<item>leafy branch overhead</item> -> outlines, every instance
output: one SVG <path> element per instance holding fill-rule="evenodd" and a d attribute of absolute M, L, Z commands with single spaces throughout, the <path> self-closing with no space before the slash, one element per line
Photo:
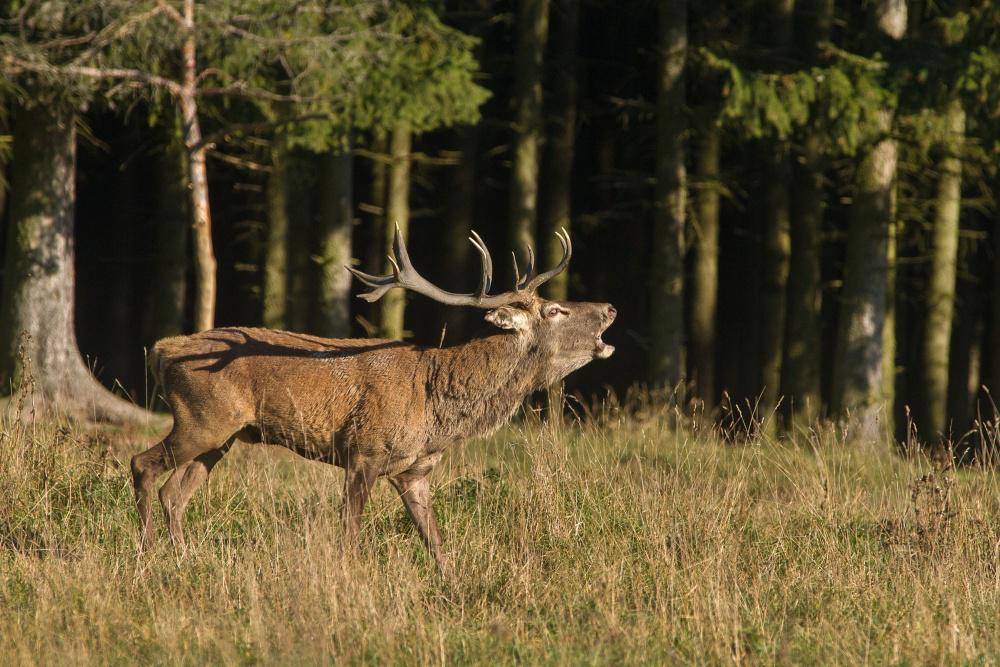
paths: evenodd
<path fill-rule="evenodd" d="M 198 5 L 195 28 L 198 58 L 197 92 L 205 112 L 225 126 L 230 115 L 246 118 L 247 105 L 257 108 L 262 121 L 282 123 L 291 143 L 319 149 L 337 142 L 351 131 L 382 130 L 404 121 L 418 131 L 478 120 L 478 108 L 489 93 L 473 81 L 479 68 L 472 52 L 477 40 L 443 24 L 430 8 L 380 0 L 330 1 L 221 0 Z M 182 46 L 187 30 L 175 5 L 168 0 L 84 0 L 80 2 L 13 3 L 0 34 L 0 70 L 5 74 L 0 90 L 25 98 L 24 90 L 48 89 L 50 94 L 82 106 L 99 97 L 112 107 L 141 98 L 152 102 L 154 120 L 160 115 L 155 109 L 172 103 L 180 88 Z"/>

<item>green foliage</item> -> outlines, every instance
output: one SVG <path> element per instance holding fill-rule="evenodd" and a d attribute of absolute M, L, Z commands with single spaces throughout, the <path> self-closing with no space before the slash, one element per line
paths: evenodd
<path fill-rule="evenodd" d="M 852 154 L 869 138 L 864 134 L 878 110 L 895 104 L 895 95 L 883 80 L 884 63 L 859 58 L 851 60 L 841 57 L 836 64 L 823 67 L 812 67 L 789 72 L 771 72 L 742 69 L 735 61 L 702 48 L 698 50 L 698 61 L 708 69 L 723 75 L 721 119 L 724 123 L 742 135 L 751 138 L 771 137 L 786 140 L 807 124 L 822 129 L 830 141 L 829 150 L 842 154 Z"/>
<path fill-rule="evenodd" d="M 287 129 L 290 143 L 317 149 L 336 143 L 351 131 L 383 130 L 403 122 L 420 132 L 460 122 L 474 122 L 488 93 L 473 81 L 479 67 L 473 55 L 475 39 L 443 24 L 433 9 L 436 2 L 391 3 L 380 0 L 304 0 L 292 3 L 275 0 L 215 0 L 196 5 L 195 21 L 201 107 L 221 125 L 257 118 L 275 122 L 309 118 Z M 175 103 L 165 86 L 140 79 L 159 76 L 178 83 L 181 79 L 181 52 L 186 33 L 179 19 L 180 4 L 141 0 L 86 0 L 27 4 L 17 18 L 0 25 L 0 71 L 8 72 L 6 88 L 36 100 L 41 87 L 84 104 L 100 94 L 111 106 L 142 99 L 150 103 L 154 122 L 163 115 L 157 108 Z M 139 76 L 116 76 L 114 68 L 129 70 Z M 79 67 L 103 74 L 81 77 Z"/>

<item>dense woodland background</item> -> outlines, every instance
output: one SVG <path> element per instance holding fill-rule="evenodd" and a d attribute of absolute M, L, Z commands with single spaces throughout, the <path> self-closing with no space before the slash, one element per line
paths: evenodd
<path fill-rule="evenodd" d="M 0 208 L 5 234 L 0 362 L 7 386 L 31 380 L 55 406 L 81 406 L 98 418 L 127 419 L 129 414 L 91 381 L 87 366 L 104 385 L 146 402 L 143 350 L 159 337 L 221 325 L 264 325 L 329 336 L 385 335 L 435 345 L 459 342 L 483 328 L 482 313 L 396 296 L 373 306 L 353 298 L 345 262 L 382 274 L 393 223 L 403 228 L 415 265 L 446 290 L 473 290 L 479 265 L 466 237 L 475 228 L 493 251 L 501 290 L 511 279 L 507 251 L 533 245 L 544 267 L 559 255 L 554 230 L 570 229 L 575 249 L 567 279 L 550 283 L 549 298 L 612 301 L 621 315 L 607 336 L 619 351 L 570 378 L 571 389 L 673 388 L 732 422 L 763 418 L 770 430 L 842 415 L 866 438 L 886 432 L 933 441 L 945 438 L 960 455 L 977 446 L 974 421 L 995 417 L 988 390 L 1000 383 L 1000 228 L 996 197 L 1000 148 L 1000 9 L 992 2 L 780 0 L 756 1 L 457 0 L 446 2 L 194 0 L 38 2 L 0 1 Z"/>

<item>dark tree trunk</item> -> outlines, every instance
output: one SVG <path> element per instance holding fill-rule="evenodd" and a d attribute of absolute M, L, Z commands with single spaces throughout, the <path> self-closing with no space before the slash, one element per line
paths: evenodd
<path fill-rule="evenodd" d="M 819 415 L 821 406 L 820 377 L 822 286 L 821 277 L 821 236 L 824 207 L 823 171 L 819 136 L 809 135 L 804 142 L 801 160 L 795 165 L 793 206 L 795 223 L 790 228 L 791 251 L 788 290 L 784 362 L 782 369 L 782 389 L 787 401 L 786 414 L 807 424 Z"/>
<path fill-rule="evenodd" d="M 353 156 L 347 149 L 328 153 L 323 156 L 320 210 L 319 249 L 320 270 L 317 331 L 320 335 L 330 337 L 347 337 L 350 332 L 350 275 L 345 268 L 352 262 L 353 192 Z"/>
<path fill-rule="evenodd" d="M 391 159 L 389 170 L 384 239 L 385 243 L 384 254 L 387 257 L 392 254 L 392 245 L 397 225 L 404 239 L 408 236 L 409 222 L 409 201 L 411 150 L 412 137 L 409 127 L 405 125 L 400 125 L 392 130 L 390 147 Z M 381 300 L 381 337 L 393 339 L 403 339 L 404 333 L 405 290 L 395 289 L 388 292 Z M 381 273 L 391 273 L 393 269 L 387 258 Z"/>
<path fill-rule="evenodd" d="M 695 156 L 696 178 L 698 182 L 695 197 L 692 245 L 692 258 L 690 310 L 690 365 L 695 394 L 705 402 L 706 411 L 711 411 L 717 399 L 715 386 L 716 330 L 718 293 L 720 181 L 719 165 L 721 129 L 717 123 L 711 121 L 702 128 Z"/>
<path fill-rule="evenodd" d="M 779 137 L 768 142 L 763 162 L 765 166 L 761 314 L 761 389 L 759 410 L 762 423 L 774 434 L 780 421 L 775 413 L 780 396 L 787 308 L 787 287 L 791 249 L 790 232 L 790 194 L 791 168 L 789 143 Z M 772 0 L 769 43 L 779 55 L 788 56 L 791 42 L 794 0 Z"/>
<path fill-rule="evenodd" d="M 369 194 L 370 201 L 361 207 L 364 212 L 368 214 L 368 233 L 362 261 L 363 270 L 372 274 L 380 275 L 384 268 L 386 243 L 385 238 L 386 197 L 388 185 L 389 147 L 389 137 L 382 132 L 373 139 L 371 149 L 374 154 L 370 162 L 371 168 L 371 184 Z M 361 306 L 363 315 L 359 320 L 370 337 L 378 334 L 382 306 L 381 301 L 371 304 L 363 302 Z"/>
<path fill-rule="evenodd" d="M 466 281 L 470 267 L 469 261 L 471 248 L 468 240 L 475 213 L 475 198 L 481 128 L 477 126 L 469 126 L 458 130 L 458 142 L 459 164 L 450 172 L 447 216 L 444 243 L 444 254 L 442 258 L 449 281 Z M 445 308 L 446 340 L 455 342 L 461 341 L 465 334 L 466 308 Z"/>
<path fill-rule="evenodd" d="M 927 292 L 927 314 L 921 367 L 923 371 L 921 386 L 924 396 L 923 426 L 928 437 L 950 436 L 946 431 L 949 363 L 953 314 L 955 307 L 955 293 L 961 197 L 961 157 L 965 128 L 965 114 L 959 101 L 955 99 L 948 104 L 945 115 L 949 136 L 943 148 L 945 155 L 940 163 L 937 195 L 931 242 L 931 264 Z"/>
<path fill-rule="evenodd" d="M 552 7 L 552 60 L 549 129 L 545 151 L 545 166 L 542 199 L 542 254 L 545 266 L 554 266 L 562 257 L 562 247 L 555 233 L 562 228 L 571 232 L 571 182 L 576 133 L 577 99 L 576 66 L 577 35 L 579 20 L 579 0 L 556 0 Z M 569 272 L 565 271 L 556 276 L 545 285 L 545 297 L 554 300 L 566 300 L 568 296 Z"/>
<path fill-rule="evenodd" d="M 539 153 L 542 131 L 542 65 L 548 30 L 549 0 L 520 0 L 517 16 L 513 93 L 514 121 L 513 162 L 510 188 L 509 219 L 510 244 L 514 248 L 521 249 L 528 245 L 534 246 L 538 191 Z"/>
<path fill-rule="evenodd" d="M 759 413 L 762 422 L 772 429 L 779 423 L 774 414 L 780 395 L 780 383 L 784 343 L 786 303 L 790 256 L 790 208 L 789 195 L 790 167 L 786 144 L 780 142 L 767 147 L 764 195 L 761 282 L 760 345 L 761 375 Z"/>
<path fill-rule="evenodd" d="M 650 275 L 651 317 L 651 340 L 650 379 L 654 385 L 670 387 L 677 385 L 684 377 L 683 336 L 684 329 L 683 306 L 683 239 L 686 203 L 686 172 L 683 139 L 686 127 L 684 78 L 687 44 L 687 0 L 661 0 L 659 7 L 659 45 L 661 56 L 658 81 L 657 118 L 657 157 L 652 259 Z"/>
<path fill-rule="evenodd" d="M 263 267 L 263 323 L 266 328 L 285 329 L 288 325 L 288 242 L 289 230 L 288 195 L 288 154 L 281 137 L 274 137 L 271 149 L 271 170 L 266 184 L 267 234 Z"/>
<path fill-rule="evenodd" d="M 34 394 L 28 408 L 38 408 L 82 419 L 119 422 L 147 421 L 151 414 L 109 392 L 90 374 L 78 350 L 74 328 L 74 224 L 76 139 L 74 111 L 57 103 L 19 110 L 16 119 L 14 154 L 0 330 L 4 385 L 27 389 L 33 386 Z"/>
<path fill-rule="evenodd" d="M 148 299 L 150 310 L 150 322 L 148 340 L 154 341 L 164 337 L 178 335 L 184 331 L 184 313 L 187 279 L 189 228 L 190 213 L 184 188 L 187 178 L 187 157 L 183 142 L 182 130 L 179 126 L 168 134 L 157 167 L 155 239 L 155 251 L 152 270 L 153 276 L 148 291 Z"/>

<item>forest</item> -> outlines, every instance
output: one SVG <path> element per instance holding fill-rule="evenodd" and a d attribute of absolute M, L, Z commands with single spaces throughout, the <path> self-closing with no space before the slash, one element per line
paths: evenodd
<path fill-rule="evenodd" d="M 1000 408 L 1000 4 L 987 0 L 0 0 L 0 653 L 8 664 L 420 664 L 558 665 L 767 664 L 995 664 L 1000 662 Z M 484 247 L 493 254 L 495 310 L 443 305 L 411 291 L 371 289 L 348 273 L 392 274 L 397 229 L 415 269 L 434 284 L 482 307 Z M 227 346 L 246 330 L 200 334 L 153 349 L 157 340 L 229 326 L 263 327 L 253 351 L 187 372 L 206 357 L 186 351 L 191 340 Z M 264 434 L 265 400 L 245 399 L 263 385 L 283 389 L 299 422 Z M 356 411 L 319 435 L 327 450 L 296 447 L 306 422 L 346 406 Z M 519 300 L 504 320 L 497 314 L 517 281 L 556 303 Z M 563 259 L 565 232 L 573 245 L 568 271 L 549 273 Z M 173 355 L 176 373 L 164 379 L 158 356 Z M 306 394 L 320 407 L 309 413 L 294 404 Z M 538 325 L 513 333 L 515 315 Z M 543 274 L 523 279 L 530 256 Z"/>
<path fill-rule="evenodd" d="M 571 378 L 569 389 L 585 396 L 650 387 L 730 421 L 768 423 L 777 428 L 848 416 L 857 433 L 951 444 L 961 456 L 980 447 L 975 425 L 995 415 L 989 388 L 1000 382 L 1000 234 L 997 223 L 1000 9 L 992 2 L 886 0 L 852 3 L 818 0 L 617 2 L 562 0 L 420 2 L 231 0 L 213 3 L 109 0 L 46 2 L 7 0 L 0 19 L 0 208 L 4 230 L 0 367 L 8 391 L 23 382 L 29 357 L 39 394 L 55 406 L 110 420 L 127 419 L 130 409 L 101 386 L 139 405 L 151 404 L 143 351 L 163 336 L 229 325 L 259 325 L 327 336 L 382 336 L 438 345 L 464 340 L 483 328 L 477 314 L 394 293 L 373 307 L 358 300 L 344 265 L 385 274 L 395 224 L 402 230 L 417 266 L 447 289 L 470 290 L 476 270 L 470 230 L 481 234 L 497 258 L 533 247 L 543 267 L 559 258 L 558 229 L 569 229 L 575 250 L 569 274 L 547 285 L 547 298 L 614 302 L 618 355 Z M 498 283 L 512 279 L 506 262 L 498 261 Z"/>

